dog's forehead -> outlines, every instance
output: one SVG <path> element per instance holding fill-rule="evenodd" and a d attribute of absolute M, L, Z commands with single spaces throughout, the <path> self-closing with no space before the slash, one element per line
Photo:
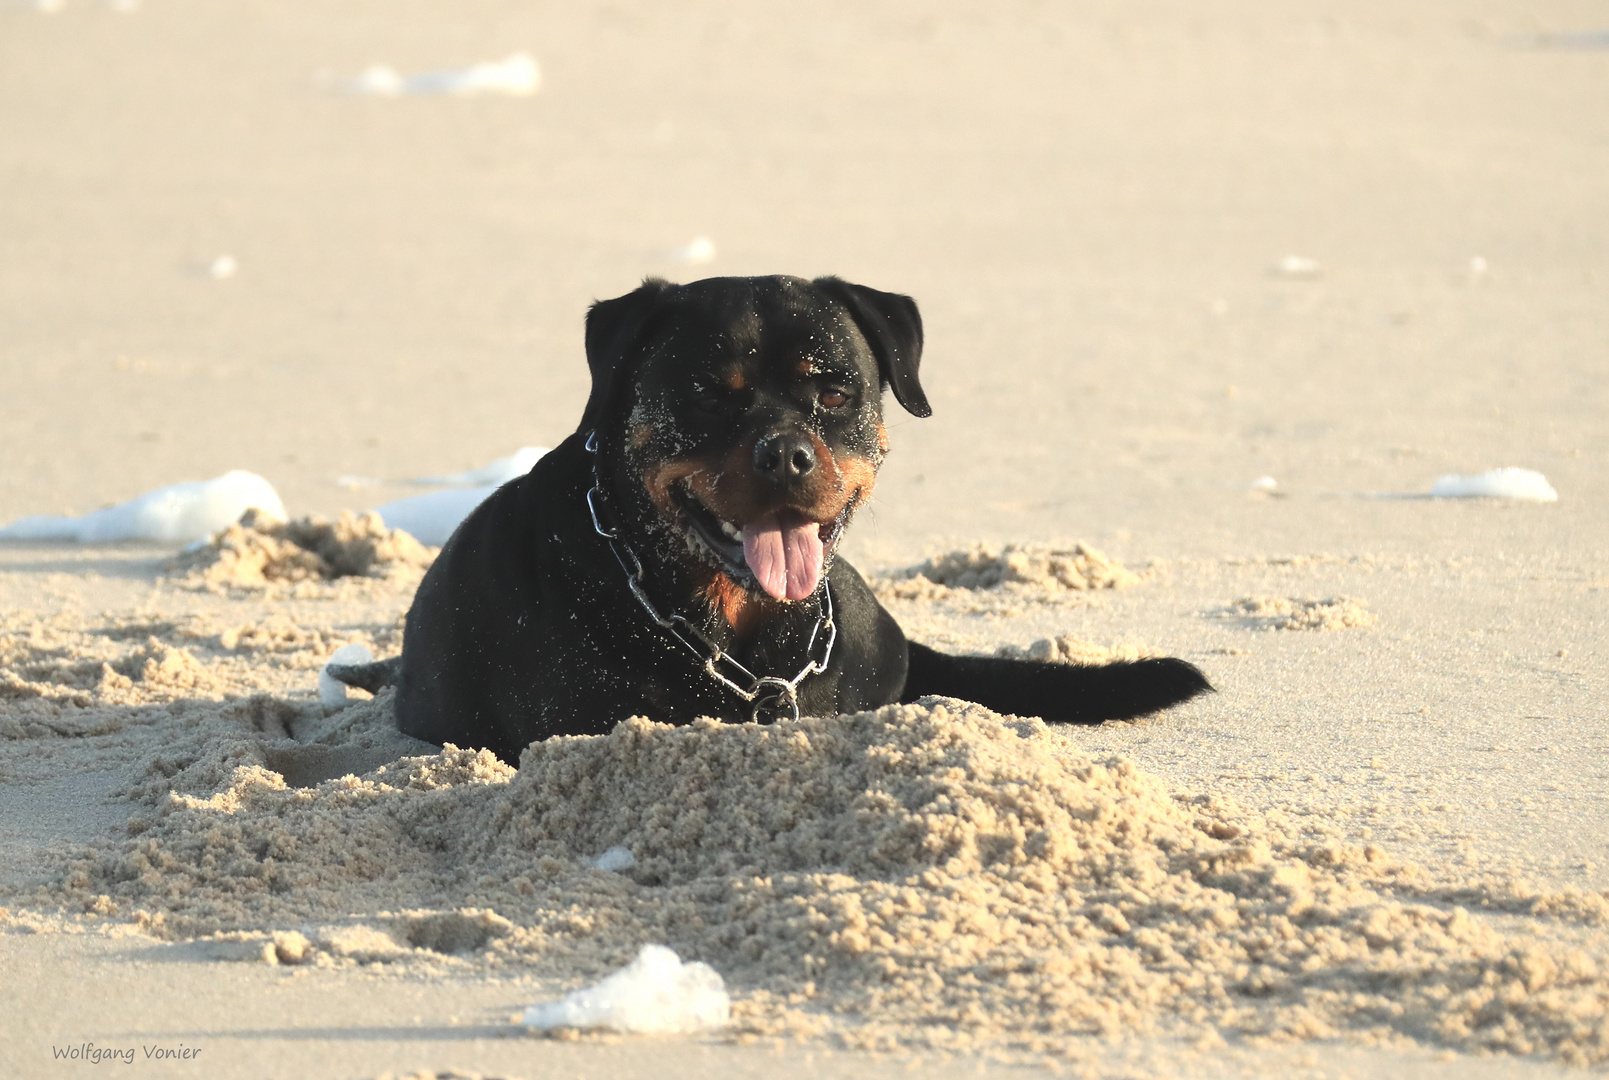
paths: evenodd
<path fill-rule="evenodd" d="M 808 282 L 785 279 L 767 280 L 762 288 L 742 279 L 722 279 L 687 287 L 652 352 L 650 363 L 676 370 L 754 368 L 800 369 L 801 363 L 819 369 L 859 368 L 876 363 L 862 335 L 840 306 L 819 294 Z"/>

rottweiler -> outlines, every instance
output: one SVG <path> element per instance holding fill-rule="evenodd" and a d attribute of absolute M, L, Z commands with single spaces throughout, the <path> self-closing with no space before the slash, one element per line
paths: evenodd
<path fill-rule="evenodd" d="M 523 476 L 501 487 L 463 521 L 424 578 L 407 615 L 402 655 L 376 664 L 331 669 L 336 678 L 372 690 L 394 681 L 400 730 L 429 742 L 489 749 L 511 763 L 533 739 L 603 733 L 630 715 L 683 724 L 703 715 L 738 723 L 858 711 L 935 695 L 968 699 L 998 711 L 1080 724 L 1135 717 L 1183 702 L 1211 688 L 1199 669 L 1178 658 L 1156 658 L 1086 666 L 946 655 L 909 640 L 852 566 L 835 554 L 852 516 L 868 499 L 890 444 L 882 415 L 884 390 L 917 418 L 932 413 L 918 378 L 924 331 L 914 300 L 831 277 L 710 278 L 681 286 L 652 278 L 627 295 L 593 304 L 584 325 L 591 389 L 578 430 Z"/>

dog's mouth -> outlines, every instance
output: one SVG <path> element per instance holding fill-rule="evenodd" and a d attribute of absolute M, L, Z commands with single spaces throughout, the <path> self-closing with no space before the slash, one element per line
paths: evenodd
<path fill-rule="evenodd" d="M 672 486 L 671 497 L 687 522 L 686 536 L 695 553 L 705 557 L 736 582 L 760 590 L 778 600 L 799 601 L 811 596 L 817 589 L 839 539 L 858 499 L 851 499 L 836 517 L 826 522 L 817 522 L 795 508 L 783 508 L 741 524 L 724 520 L 697 498 L 685 481 Z"/>

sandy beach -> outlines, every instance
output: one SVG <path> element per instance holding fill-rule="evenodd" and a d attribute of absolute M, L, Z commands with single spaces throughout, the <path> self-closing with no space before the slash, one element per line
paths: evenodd
<path fill-rule="evenodd" d="M 291 517 L 361 512 L 575 429 L 588 386 L 580 332 L 586 305 L 658 277 L 829 272 L 918 300 L 931 419 L 889 411 L 893 452 L 843 547 L 912 637 L 948 650 L 1083 661 L 1160 652 L 1201 665 L 1218 693 L 1140 722 L 1064 730 L 946 702 L 774 727 L 635 725 L 531 753 L 523 769 L 406 740 L 390 727 L 388 697 L 321 705 L 317 672 L 339 645 L 390 655 L 427 554 L 392 546 L 367 575 L 261 583 L 174 566 L 181 543 L 0 541 L 0 1074 L 23 1078 L 100 1075 L 89 1047 L 138 1053 L 125 1075 L 219 1077 L 1020 1076 L 1554 1077 L 1599 1072 L 1609 1055 L 1609 140 L 1609 17 L 1593 3 L 1114 4 L 456 4 L 68 0 L 0 6 L 0 526 L 33 515 L 82 515 L 168 485 L 246 469 L 271 481 Z M 732 1024 L 697 1036 L 529 1035 L 520 1012 L 608 975 L 652 941 L 716 968 L 732 994 Z M 1558 500 L 1431 497 L 1438 479 L 1510 467 L 1543 474 Z M 634 851 L 634 870 L 590 865 L 616 844 Z"/>

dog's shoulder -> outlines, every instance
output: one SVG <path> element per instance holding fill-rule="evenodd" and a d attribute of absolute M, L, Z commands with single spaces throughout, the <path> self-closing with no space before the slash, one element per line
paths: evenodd
<path fill-rule="evenodd" d="M 837 711 L 852 711 L 880 706 L 897 699 L 906 679 L 908 660 L 908 639 L 894 618 L 878 600 L 863 577 L 847 559 L 835 558 L 828 575 L 840 642 L 833 666 L 836 674 Z"/>
<path fill-rule="evenodd" d="M 474 508 L 449 538 L 430 571 L 439 575 L 470 574 L 491 584 L 505 573 L 540 560 L 554 544 L 573 544 L 586 516 L 585 493 L 591 482 L 590 458 L 574 435 L 537 461 L 530 471 L 503 484 Z M 498 573 L 495 579 L 485 577 L 494 567 Z"/>
<path fill-rule="evenodd" d="M 396 710 L 401 731 L 429 741 L 485 746 L 512 762 L 528 740 L 576 725 L 572 709 L 556 722 L 555 702 L 570 705 L 566 672 L 581 680 L 592 643 L 630 612 L 609 589 L 624 590 L 607 546 L 597 542 L 585 497 L 591 482 L 591 461 L 579 438 L 571 438 L 540 460 L 531 472 L 508 482 L 487 498 L 459 525 L 420 584 L 406 622 Z"/>

